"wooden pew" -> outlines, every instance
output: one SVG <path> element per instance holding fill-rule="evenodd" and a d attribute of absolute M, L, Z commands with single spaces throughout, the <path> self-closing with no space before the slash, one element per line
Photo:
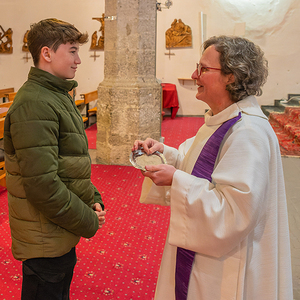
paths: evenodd
<path fill-rule="evenodd" d="M 75 100 L 75 104 L 77 107 L 83 105 L 84 104 L 84 100 L 82 99 L 78 99 L 80 100 Z"/>
<path fill-rule="evenodd" d="M 0 103 L 0 118 L 2 118 L 6 116 L 8 110 L 12 103 L 12 101 L 10 102 Z"/>
<path fill-rule="evenodd" d="M 75 100 L 76 98 L 76 88 L 75 88 L 70 91 L 69 92 L 70 95 L 75 103 L 75 104 L 77 107 L 83 104 L 84 104 L 84 100 L 80 99 L 81 100 Z"/>
<path fill-rule="evenodd" d="M 97 106 L 91 109 L 89 107 L 89 103 L 98 99 L 98 91 L 96 90 L 91 92 L 80 94 L 80 95 L 83 100 L 85 105 L 86 105 L 86 121 L 84 121 L 88 123 L 88 126 L 90 126 L 89 121 L 89 117 L 96 114 L 97 116 Z"/>
<path fill-rule="evenodd" d="M 84 105 L 84 100 L 82 99 L 78 100 L 74 100 L 76 99 L 76 88 L 72 89 L 74 90 L 69 91 L 69 93 L 71 96 L 74 102 L 78 109 L 81 105 Z M 88 118 L 86 116 L 82 116 L 82 118 L 84 123 L 88 121 Z"/>
<path fill-rule="evenodd" d="M 8 101 L 10 102 L 6 102 L 0 103 L 0 118 L 1 118 L 5 117 L 9 108 L 13 102 L 14 101 Z M 1 94 L 1 89 L 0 92 L 0 99 L 2 95 L 3 96 L 5 100 L 6 99 L 6 95 L 9 93 L 5 93 Z M 8 90 L 10 89 L 6 89 L 6 91 Z"/>
<path fill-rule="evenodd" d="M 90 115 L 97 114 L 97 106 L 93 107 L 95 108 L 89 109 L 88 110 L 88 114 Z"/>
<path fill-rule="evenodd" d="M 5 102 L 6 95 L 5 97 L 5 95 L 9 93 L 13 93 L 14 92 L 14 88 L 7 88 L 5 89 L 0 89 L 0 98 L 3 98 L 3 102 Z"/>
<path fill-rule="evenodd" d="M 5 99 L 6 97 L 10 103 L 11 102 L 14 100 L 15 96 L 17 93 L 18 92 L 9 92 L 11 93 L 6 93 L 5 95 Z"/>

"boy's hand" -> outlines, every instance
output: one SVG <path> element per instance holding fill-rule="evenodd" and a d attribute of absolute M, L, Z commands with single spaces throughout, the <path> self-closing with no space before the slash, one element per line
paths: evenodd
<path fill-rule="evenodd" d="M 105 218 L 106 212 L 102 210 L 102 208 L 100 204 L 99 203 L 95 203 L 93 206 L 93 210 L 94 210 L 98 217 L 99 223 L 99 228 L 102 228 L 102 226 L 105 222 Z"/>

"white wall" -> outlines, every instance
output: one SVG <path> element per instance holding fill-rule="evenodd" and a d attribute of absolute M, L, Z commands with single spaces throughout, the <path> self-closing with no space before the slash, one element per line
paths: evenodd
<path fill-rule="evenodd" d="M 157 13 L 157 77 L 163 81 L 176 84 L 178 92 L 180 108 L 177 115 L 202 115 L 207 105 L 195 99 L 196 87 L 192 82 L 179 82 L 178 77 L 190 77 L 200 57 L 200 20 L 199 16 L 201 11 L 207 15 L 207 37 L 223 34 L 231 35 L 235 33 L 236 24 L 246 22 L 245 36 L 261 46 L 264 51 L 269 62 L 269 79 L 263 90 L 263 95 L 258 98 L 260 104 L 272 104 L 274 100 L 286 97 L 288 93 L 300 93 L 299 79 L 300 61 L 299 57 L 300 49 L 300 0 L 294 0 L 173 0 L 173 4 L 169 10 L 165 9 Z M 100 29 L 100 22 L 91 19 L 95 17 L 100 17 L 104 11 L 104 0 L 53 0 L 49 2 L 37 0 L 0 0 L 1 19 L 0 24 L 4 29 L 13 28 L 13 54 L 0 54 L 0 89 L 9 87 L 13 87 L 17 90 L 26 79 L 32 60 L 26 61 L 22 58 L 24 54 L 22 50 L 23 37 L 30 24 L 49 17 L 55 17 L 73 23 L 79 30 L 88 32 L 90 37 L 95 30 Z M 78 93 L 90 91 L 96 88 L 103 79 L 104 52 L 96 52 L 101 55 L 95 61 L 91 57 L 90 42 L 82 46 L 80 52 L 82 63 L 79 67 L 75 79 L 79 82 Z M 165 32 L 175 18 L 180 19 L 192 28 L 193 46 L 189 48 L 171 49 L 175 56 L 166 56 L 165 39 Z"/>
<path fill-rule="evenodd" d="M 37 22 L 42 19 L 49 18 L 55 18 L 63 20 L 73 24 L 82 32 L 88 32 L 90 37 L 94 31 L 100 29 L 100 22 L 91 19 L 94 17 L 101 17 L 104 12 L 104 0 L 54 0 L 50 1 L 30 0 L 26 1 L 22 0 L 0 0 L 0 8 L 1 14 L 0 25 L 6 30 L 11 27 L 13 31 L 13 54 L 0 54 L 0 89 L 12 87 L 18 90 L 27 78 L 28 71 L 33 64 L 32 59 L 27 62 L 23 59 L 24 55 L 22 51 L 23 39 L 26 30 L 30 29 L 30 24 Z M 91 91 L 97 89 L 98 85 L 104 78 L 103 68 L 104 62 L 104 52 L 100 51 L 96 53 L 99 57 L 95 60 L 89 56 L 94 53 L 89 50 L 90 46 L 90 41 L 81 47 L 79 52 L 82 63 L 78 68 L 74 79 L 78 81 L 77 94 Z"/>
<path fill-rule="evenodd" d="M 183 1 L 173 0 L 173 7 L 157 13 L 158 26 L 157 35 L 157 77 L 163 81 L 176 84 L 180 103 L 179 115 L 203 115 L 206 105 L 195 100 L 196 88 L 191 82 L 183 85 L 177 78 L 190 76 L 200 58 L 200 11 L 207 15 L 207 37 L 223 34 L 234 35 L 237 23 L 246 23 L 245 37 L 258 44 L 263 50 L 269 62 L 269 78 L 263 89 L 263 95 L 258 98 L 259 104 L 273 104 L 274 99 L 286 98 L 288 93 L 300 93 L 300 61 L 299 57 L 300 49 L 300 1 L 296 0 L 189 0 Z M 193 36 L 193 48 L 171 49 L 175 56 L 170 57 L 163 54 L 166 52 L 164 34 L 175 18 L 181 18 L 183 22 L 191 27 Z"/>

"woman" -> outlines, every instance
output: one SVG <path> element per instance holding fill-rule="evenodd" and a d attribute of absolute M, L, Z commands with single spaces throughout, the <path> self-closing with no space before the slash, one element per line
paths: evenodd
<path fill-rule="evenodd" d="M 170 205 L 171 210 L 169 231 L 162 259 L 155 300 L 183 299 L 194 300 L 228 300 L 236 299 L 251 300 L 255 299 L 272 300 L 276 299 L 285 300 L 292 299 L 292 285 L 288 222 L 284 183 L 280 151 L 276 137 L 266 117 L 261 110 L 255 97 L 260 95 L 268 73 L 267 62 L 261 49 L 245 38 L 220 36 L 211 38 L 205 42 L 203 54 L 192 76 L 197 82 L 198 88 L 196 98 L 208 104 L 210 109 L 205 115 L 205 123 L 194 137 L 185 141 L 177 150 L 149 138 L 144 141 L 135 141 L 133 151 L 141 147 L 149 154 L 158 151 L 165 155 L 168 165 L 147 166 L 140 202 Z"/>

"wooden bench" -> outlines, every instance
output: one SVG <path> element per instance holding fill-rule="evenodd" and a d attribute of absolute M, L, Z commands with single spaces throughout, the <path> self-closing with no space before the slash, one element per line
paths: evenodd
<path fill-rule="evenodd" d="M 9 102 L 12 102 L 14 99 L 17 93 L 18 92 L 9 92 L 11 93 L 6 93 L 5 96 L 6 100 L 7 98 Z"/>
<path fill-rule="evenodd" d="M 82 99 L 78 100 L 74 100 L 76 99 L 76 88 L 72 89 L 74 90 L 69 91 L 69 93 L 71 96 L 74 102 L 78 109 L 81 105 L 85 104 L 84 103 L 84 100 Z M 82 119 L 84 123 L 88 121 L 88 118 L 86 116 L 82 116 Z"/>
<path fill-rule="evenodd" d="M 17 94 L 14 92 L 14 88 L 9 88 L 5 89 L 1 89 L 0 92 L 0 98 L 3 98 L 3 103 L 0 103 L 0 118 L 2 118 L 6 116 L 8 110 L 12 103 L 12 101 L 6 102 L 7 99 L 14 99 L 14 96 L 12 97 L 13 94 Z"/>
<path fill-rule="evenodd" d="M 12 101 L 10 102 L 0 103 L 0 118 L 1 118 L 5 117 L 9 108 L 13 102 Z"/>
<path fill-rule="evenodd" d="M 9 93 L 13 93 L 14 92 L 14 88 L 7 88 L 5 89 L 0 89 L 0 98 L 4 99 L 3 100 L 4 103 L 5 101 L 6 97 L 5 95 Z"/>
<path fill-rule="evenodd" d="M 0 118 L 1 118 L 5 117 L 9 108 L 13 102 L 14 98 L 16 94 L 16 92 L 7 92 L 9 93 L 4 93 L 4 99 L 10 101 L 6 102 L 0 103 Z"/>
<path fill-rule="evenodd" d="M 75 104 L 77 107 L 83 105 L 84 104 L 84 100 L 80 99 L 79 100 L 75 100 Z"/>
<path fill-rule="evenodd" d="M 69 92 L 70 95 L 75 103 L 75 104 L 77 107 L 81 105 L 82 104 L 84 104 L 84 100 L 75 100 L 76 96 L 76 88 L 75 88 L 70 91 Z"/>
<path fill-rule="evenodd" d="M 82 99 L 83 100 L 86 107 L 86 112 L 85 121 L 83 121 L 88 123 L 88 126 L 90 126 L 89 121 L 89 117 L 93 115 L 97 114 L 97 106 L 91 109 L 89 107 L 89 103 L 98 99 L 98 91 L 96 90 L 91 92 L 80 94 L 80 95 Z"/>

